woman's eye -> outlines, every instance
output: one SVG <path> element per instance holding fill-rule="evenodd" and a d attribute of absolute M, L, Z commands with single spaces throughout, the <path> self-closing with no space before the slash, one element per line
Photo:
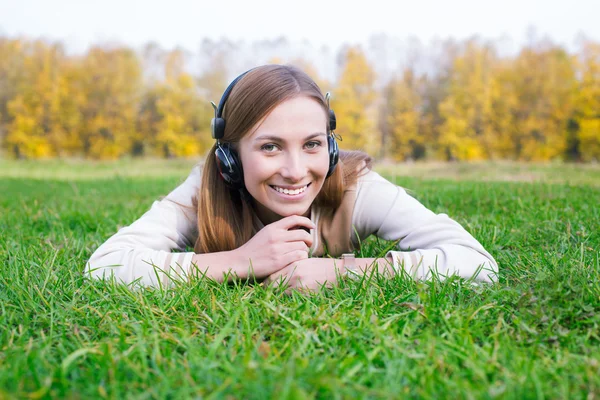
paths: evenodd
<path fill-rule="evenodd" d="M 306 147 L 309 149 L 314 149 L 320 146 L 321 146 L 321 142 L 315 141 L 311 141 L 306 144 Z"/>
<path fill-rule="evenodd" d="M 268 152 L 272 152 L 276 150 L 276 146 L 273 144 L 266 144 L 262 146 L 261 145 L 261 150 Z"/>

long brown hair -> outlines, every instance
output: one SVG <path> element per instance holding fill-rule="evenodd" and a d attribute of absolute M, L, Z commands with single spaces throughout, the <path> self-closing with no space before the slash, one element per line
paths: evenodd
<path fill-rule="evenodd" d="M 327 114 L 328 108 L 326 101 L 318 85 L 305 73 L 296 67 L 279 65 L 265 65 L 254 69 L 244 75 L 236 84 L 228 98 L 222 114 L 226 124 L 222 142 L 237 143 L 261 120 L 278 105 L 285 101 L 298 96 L 306 96 L 318 102 Z M 229 189 L 220 176 L 215 161 L 216 143 L 208 153 L 204 167 L 197 203 L 198 229 L 199 235 L 194 248 L 197 253 L 209 253 L 236 249 L 251 239 L 254 234 L 253 219 L 254 211 L 252 205 L 242 199 L 239 191 Z M 335 171 L 325 182 L 315 201 L 318 206 L 336 209 L 341 203 L 344 189 L 355 183 L 359 174 L 366 169 L 370 169 L 371 159 L 367 154 L 359 151 L 341 151 L 338 166 Z"/>

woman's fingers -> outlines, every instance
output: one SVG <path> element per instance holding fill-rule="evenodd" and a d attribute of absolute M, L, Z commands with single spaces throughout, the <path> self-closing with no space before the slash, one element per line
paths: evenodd
<path fill-rule="evenodd" d="M 311 234 L 303 230 L 291 230 L 293 231 L 288 231 L 283 234 L 283 240 L 286 242 L 303 242 L 310 248 L 313 243 L 313 239 Z"/>
<path fill-rule="evenodd" d="M 296 241 L 294 242 L 289 242 L 284 244 L 282 248 L 283 255 L 284 254 L 294 251 L 298 251 L 298 250 L 306 252 L 308 254 L 310 247 L 305 244 L 307 243 L 300 241 Z"/>
<path fill-rule="evenodd" d="M 306 250 L 293 250 L 291 251 L 286 253 L 281 257 L 281 261 L 282 265 L 286 266 L 290 264 L 298 261 L 307 259 L 308 258 L 308 254 Z"/>
<path fill-rule="evenodd" d="M 289 229 L 300 227 L 300 228 L 315 229 L 316 227 L 314 223 L 308 218 L 301 216 L 296 215 L 292 215 L 281 219 L 281 220 L 277 221 L 272 224 L 275 227 L 280 228 L 286 230 L 291 230 Z"/>

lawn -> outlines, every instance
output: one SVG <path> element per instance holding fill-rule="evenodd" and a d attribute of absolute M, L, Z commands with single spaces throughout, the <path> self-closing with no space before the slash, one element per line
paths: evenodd
<path fill-rule="evenodd" d="M 130 160 L 101 163 L 78 161 L 15 162 L 0 159 L 0 398 L 259 398 L 280 399 L 335 398 L 598 398 L 600 387 L 600 166 L 530 165 L 509 163 L 384 165 L 377 168 L 388 177 L 412 191 L 413 195 L 434 211 L 447 213 L 466 227 L 494 256 L 501 267 L 499 284 L 475 286 L 458 279 L 415 283 L 402 275 L 388 280 L 372 277 L 369 282 L 350 281 L 312 295 L 285 293 L 258 285 L 222 284 L 202 280 L 181 284 L 171 290 L 133 290 L 115 283 L 83 280 L 84 264 L 96 247 L 120 227 L 129 224 L 186 177 L 195 161 Z M 389 244 L 372 239 L 360 250 L 364 256 L 378 256 Z"/>

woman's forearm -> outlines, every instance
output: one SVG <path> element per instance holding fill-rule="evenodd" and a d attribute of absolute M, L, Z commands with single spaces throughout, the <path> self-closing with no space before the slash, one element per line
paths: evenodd
<path fill-rule="evenodd" d="M 383 257 L 381 258 L 356 258 L 355 262 L 357 269 L 364 273 L 368 275 L 376 269 L 378 273 L 387 276 L 391 276 L 395 275 L 395 271 L 393 267 L 393 262 L 392 257 Z"/>
<path fill-rule="evenodd" d="M 245 279 L 249 278 L 250 269 L 249 265 L 244 265 L 234 251 L 224 251 L 222 252 L 195 254 L 192 258 L 192 265 L 190 269 L 192 274 L 197 277 L 206 277 L 222 283 L 226 279 L 230 282 L 236 278 Z"/>

